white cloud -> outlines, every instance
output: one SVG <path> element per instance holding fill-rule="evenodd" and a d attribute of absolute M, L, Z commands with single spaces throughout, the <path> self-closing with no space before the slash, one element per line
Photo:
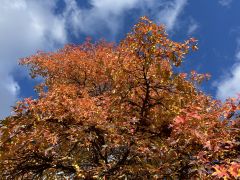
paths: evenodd
<path fill-rule="evenodd" d="M 139 15 L 145 15 L 144 12 L 150 11 L 153 16 L 155 21 L 162 23 L 164 23 L 169 31 L 173 30 L 176 23 L 178 17 L 187 3 L 187 0 L 152 0 L 153 1 L 145 0 L 123 0 L 119 1 L 107 0 L 90 0 L 91 8 L 89 9 L 85 9 L 78 6 L 76 0 L 65 0 L 67 7 L 64 13 L 64 17 L 69 20 L 69 22 L 73 28 L 76 35 L 82 32 L 89 34 L 95 34 L 104 29 L 109 31 L 113 38 L 121 29 L 123 24 L 124 18 L 124 13 L 130 10 L 134 10 L 135 9 L 140 10 L 141 14 Z"/>
<path fill-rule="evenodd" d="M 78 5 L 76 0 L 65 0 L 66 6 L 63 11 L 57 14 L 54 11 L 59 0 L 30 0 L 0 0 L 0 73 L 1 77 L 0 86 L 0 119 L 10 113 L 10 106 L 13 105 L 17 98 L 19 91 L 19 84 L 14 80 L 13 73 L 17 67 L 17 62 L 19 58 L 28 56 L 34 53 L 38 50 L 52 50 L 67 42 L 68 42 L 68 36 L 73 34 L 77 36 L 81 34 L 92 35 L 98 34 L 102 32 L 108 33 L 110 38 L 114 39 L 116 35 L 120 32 L 123 27 L 124 16 L 131 10 L 137 10 L 141 16 L 148 14 L 155 18 L 154 20 L 158 22 L 165 23 L 167 28 L 169 31 L 173 30 L 178 21 L 179 16 L 183 10 L 188 0 L 116 0 L 90 0 L 91 8 L 83 8 Z"/>
<path fill-rule="evenodd" d="M 13 80 L 12 76 L 8 75 L 4 73 L 0 73 L 1 77 L 0 86 L 0 99 L 1 97 L 0 106 L 0 118 L 5 117 L 3 116 L 9 115 L 9 111 L 11 106 L 12 106 L 15 101 L 17 97 L 17 94 L 19 90 L 19 87 L 17 83 Z"/>
<path fill-rule="evenodd" d="M 159 12 L 158 17 L 157 17 L 159 21 L 160 22 L 165 24 L 168 30 L 172 30 L 175 26 L 177 21 L 178 16 L 180 15 L 184 8 L 187 3 L 187 0 L 175 0 L 173 1 L 168 1 L 168 3 L 166 3 L 164 8 L 163 10 Z"/>
<path fill-rule="evenodd" d="M 240 92 L 240 83 L 239 85 L 240 79 L 240 64 L 235 64 L 231 71 L 231 73 L 227 75 L 223 80 L 218 83 L 217 90 L 217 97 L 222 100 L 226 100 L 224 99 L 231 97 L 236 97 Z"/>
<path fill-rule="evenodd" d="M 220 0 L 218 1 L 220 5 L 227 7 L 229 7 L 232 2 L 232 0 Z"/>
<path fill-rule="evenodd" d="M 240 54 L 240 39 L 237 39 L 237 48 L 235 56 L 236 60 L 236 62 L 233 66 L 230 72 L 226 74 L 225 75 L 220 81 L 216 83 L 217 87 L 217 92 L 216 94 L 219 99 L 224 100 L 227 98 L 232 97 L 237 97 L 240 92 Z"/>
<path fill-rule="evenodd" d="M 187 33 L 189 35 L 193 34 L 199 27 L 198 23 L 193 19 L 191 17 L 190 21 Z"/>
<path fill-rule="evenodd" d="M 237 60 L 240 60 L 240 51 L 236 52 L 236 56 L 235 54 Z"/>
<path fill-rule="evenodd" d="M 11 110 L 10 106 L 16 101 L 19 90 L 19 85 L 14 79 L 12 73 L 17 67 L 18 59 L 22 57 L 28 56 L 33 53 L 40 49 L 43 50 L 53 49 L 56 44 L 61 44 L 66 42 L 66 35 L 64 27 L 64 22 L 61 18 L 57 16 L 52 13 L 52 9 L 54 8 L 54 1 L 51 1 L 52 3 L 46 0 L 40 1 L 34 0 L 30 1 L 24 0 L 0 0 L 1 4 L 0 9 L 0 73 L 1 77 L 0 86 L 0 119 L 9 114 Z"/>
<path fill-rule="evenodd" d="M 68 21 L 73 28 L 74 30 L 75 35 L 77 35 L 81 33 L 84 33 L 90 35 L 100 32 L 105 29 L 110 31 L 111 35 L 115 35 L 121 26 L 122 24 L 122 20 L 123 12 L 128 10 L 134 8 L 138 0 L 123 0 L 119 1 L 105 0 L 94 0 L 90 1 L 92 8 L 88 9 L 84 9 L 78 6 L 76 1 L 74 0 L 65 0 L 66 6 L 66 11 L 64 12 L 64 16 Z"/>

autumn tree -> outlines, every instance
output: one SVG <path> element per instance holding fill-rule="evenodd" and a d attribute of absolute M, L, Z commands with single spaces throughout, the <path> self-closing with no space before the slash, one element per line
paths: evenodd
<path fill-rule="evenodd" d="M 240 177 L 240 159 L 239 155 L 240 145 L 239 121 L 238 112 L 239 108 L 238 99 L 228 99 L 225 104 L 213 99 L 199 90 L 198 85 L 210 75 L 206 74 L 198 74 L 194 71 L 189 73 L 180 71 L 183 60 L 190 51 L 197 49 L 196 40 L 192 38 L 182 43 L 171 41 L 168 37 L 163 26 L 156 25 L 144 16 L 128 35 L 118 45 L 101 41 L 93 43 L 89 39 L 80 45 L 68 45 L 56 52 L 41 52 L 21 60 L 21 64 L 29 67 L 32 78 L 41 77 L 44 81 L 35 88 L 38 94 L 38 99 L 27 98 L 15 104 L 14 114 L 1 121 L 0 133 L 1 137 L 0 152 L 0 171 L 1 179 L 163 179 L 210 179 L 215 178 L 236 179 Z"/>

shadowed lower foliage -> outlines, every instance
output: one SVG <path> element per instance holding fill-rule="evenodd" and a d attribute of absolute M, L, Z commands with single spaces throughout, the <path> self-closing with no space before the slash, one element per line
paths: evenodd
<path fill-rule="evenodd" d="M 93 43 L 89 40 L 80 45 L 68 45 L 56 52 L 47 53 L 39 52 L 35 55 L 21 60 L 21 64 L 29 67 L 32 78 L 40 76 L 44 81 L 35 88 L 39 95 L 37 99 L 28 98 L 16 104 L 14 108 L 14 114 L 1 121 L 0 132 L 1 136 L 0 153 L 0 171 L 1 179 L 163 179 L 211 179 L 215 178 L 236 179 L 240 176 L 239 152 L 240 148 L 239 121 L 238 113 L 239 109 L 238 99 L 229 99 L 224 103 L 214 100 L 199 90 L 198 86 L 209 74 L 197 74 L 194 70 L 190 73 L 180 72 L 180 67 L 185 56 L 192 50 L 197 50 L 196 40 L 192 38 L 182 43 L 175 42 L 169 39 L 163 26 L 158 26 L 143 16 L 128 35 L 117 45 L 103 41 Z"/>

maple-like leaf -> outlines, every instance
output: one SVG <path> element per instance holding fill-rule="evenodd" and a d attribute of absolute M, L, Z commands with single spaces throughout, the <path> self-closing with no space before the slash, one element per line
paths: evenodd
<path fill-rule="evenodd" d="M 213 167 L 215 170 L 215 171 L 212 175 L 219 177 L 217 178 L 222 178 L 226 179 L 230 177 L 229 176 L 227 170 L 228 169 L 226 169 L 222 166 L 217 165 Z"/>
<path fill-rule="evenodd" d="M 233 162 L 232 164 L 231 162 L 231 165 L 229 169 L 229 173 L 235 178 L 238 179 L 236 178 L 240 178 L 240 163 Z"/>

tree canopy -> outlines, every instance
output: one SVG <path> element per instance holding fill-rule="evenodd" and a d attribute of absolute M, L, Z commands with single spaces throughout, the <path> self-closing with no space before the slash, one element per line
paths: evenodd
<path fill-rule="evenodd" d="M 41 52 L 21 60 L 21 64 L 29 67 L 31 78 L 41 77 L 43 81 L 35 89 L 38 94 L 38 99 L 26 98 L 15 105 L 13 114 L 0 122 L 0 174 L 2 179 L 146 179 L 204 179 L 215 178 L 236 179 L 240 177 L 240 125 L 238 112 L 240 108 L 239 99 L 232 98 L 223 103 L 210 97 L 201 91 L 198 86 L 203 80 L 209 78 L 209 74 L 199 74 L 195 71 L 187 72 L 181 72 L 179 68 L 187 54 L 197 49 L 197 42 L 193 37 L 181 43 L 170 40 L 163 26 L 155 24 L 143 16 L 128 35 L 118 45 L 104 41 L 92 42 L 89 38 L 81 45 L 67 45 L 56 52 Z"/>

